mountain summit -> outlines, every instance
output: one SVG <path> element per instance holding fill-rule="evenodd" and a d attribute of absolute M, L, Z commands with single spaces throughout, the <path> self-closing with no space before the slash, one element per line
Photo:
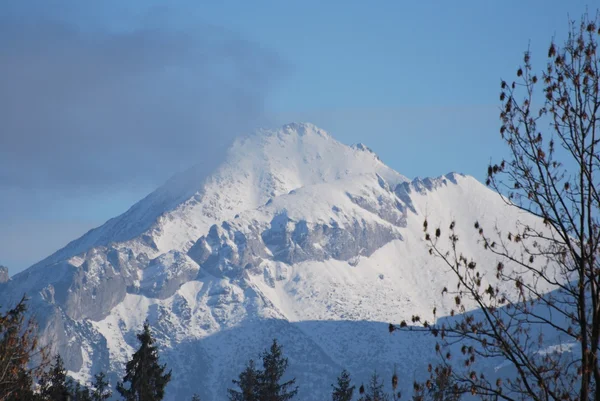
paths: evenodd
<path fill-rule="evenodd" d="M 93 247 L 115 243 L 126 243 L 141 252 L 154 256 L 174 249 L 183 250 L 216 223 L 233 218 L 235 214 L 262 206 L 271 198 L 286 194 L 295 189 L 368 173 L 380 175 L 394 185 L 408 180 L 382 163 L 372 151 L 362 144 L 351 147 L 339 143 L 323 130 L 309 123 L 291 123 L 277 130 L 261 130 L 251 135 L 237 139 L 228 151 L 226 160 L 213 172 L 206 173 L 202 163 L 176 176 L 121 215 L 94 229 L 36 265 L 47 265 L 82 253 Z"/>
<path fill-rule="evenodd" d="M 386 325 L 419 314 L 428 316 L 435 305 L 441 317 L 451 309 L 438 294 L 452 279 L 427 252 L 421 228 L 426 216 L 430 223 L 446 226 L 455 218 L 460 237 L 471 238 L 474 220 L 500 227 L 518 217 L 497 195 L 471 177 L 453 173 L 441 177 L 410 180 L 387 166 L 366 145 L 345 146 L 314 125 L 293 123 L 276 130 L 263 130 L 235 141 L 220 167 L 206 175 L 201 164 L 176 176 L 121 215 L 106 222 L 0 286 L 0 305 L 10 305 L 24 293 L 29 294 L 44 337 L 64 358 L 71 375 L 85 382 L 98 370 L 119 372 L 135 346 L 135 335 L 146 318 L 151 322 L 166 361 L 175 374 L 166 394 L 169 400 L 183 399 L 198 391 L 203 399 L 225 399 L 227 388 L 245 364 L 276 337 L 290 356 L 290 372 L 301 386 L 298 400 L 313 400 L 326 395 L 340 370 L 345 367 L 360 381 L 376 369 L 384 375 L 396 366 L 400 377 L 411 383 L 416 369 L 432 357 L 432 340 L 416 336 L 388 337 Z M 481 262 L 492 261 L 475 245 L 467 251 Z"/>

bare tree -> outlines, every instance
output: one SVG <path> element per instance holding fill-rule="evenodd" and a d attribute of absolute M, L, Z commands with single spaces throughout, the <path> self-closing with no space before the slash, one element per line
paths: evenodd
<path fill-rule="evenodd" d="M 413 389 L 413 401 L 459 401 L 466 389 L 454 381 L 451 367 L 445 364 L 441 364 L 434 368 L 430 365 L 427 367 L 431 377 L 424 383 L 414 382 Z"/>
<path fill-rule="evenodd" d="M 487 185 L 495 189 L 508 205 L 539 217 L 539 225 L 516 222 L 513 232 L 502 232 L 496 227 L 483 227 L 477 222 L 454 222 L 447 228 L 424 226 L 425 237 L 431 253 L 453 272 L 457 282 L 457 288 L 444 288 L 442 292 L 452 298 L 456 307 L 444 324 L 424 324 L 411 328 L 406 322 L 390 326 L 390 331 L 414 329 L 428 331 L 440 339 L 435 348 L 445 366 L 451 367 L 452 380 L 464 389 L 485 399 L 528 400 L 600 400 L 600 366 L 598 360 L 600 333 L 600 264 L 598 260 L 600 237 L 600 152 L 600 59 L 597 52 L 600 31 L 597 13 L 594 19 L 585 14 L 580 23 L 571 22 L 568 37 L 562 47 L 552 41 L 549 48 L 547 66 L 539 75 L 534 72 L 529 51 L 525 52 L 522 66 L 517 69 L 515 82 L 501 81 L 501 136 L 509 151 L 507 159 L 488 167 Z M 497 257 L 497 266 L 480 266 L 468 255 L 462 254 L 455 224 L 473 224 L 483 247 Z M 513 368 L 493 379 L 489 378 L 481 371 L 479 361 L 486 358 L 502 358 Z M 557 344 L 572 344 L 571 353 L 558 348 L 550 352 L 543 338 L 555 338 Z M 460 352 L 459 361 L 451 361 L 451 350 L 458 345 Z M 412 323 L 420 322 L 422 318 L 415 316 Z M 464 304 L 476 306 L 469 311 Z"/>
<path fill-rule="evenodd" d="M 38 346 L 37 335 L 37 328 L 34 322 L 25 316 L 27 308 L 25 297 L 17 305 L 0 316 L 0 401 L 12 399 L 29 399 L 33 396 L 32 387 L 34 380 L 40 376 L 48 362 L 47 349 Z"/>

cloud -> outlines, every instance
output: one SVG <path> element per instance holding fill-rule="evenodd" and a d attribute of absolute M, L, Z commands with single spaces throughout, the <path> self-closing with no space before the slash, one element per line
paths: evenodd
<path fill-rule="evenodd" d="M 288 68 L 277 54 L 223 29 L 202 22 L 200 4 L 191 1 L 107 0 L 99 2 L 25 0 L 7 3 L 0 14 L 0 264 L 8 264 L 12 274 L 47 255 L 93 226 L 123 211 L 175 173 L 198 163 L 204 168 L 193 169 L 201 174 L 214 168 L 235 136 L 247 133 L 269 121 L 264 105 L 272 89 L 285 74 Z"/>
<path fill-rule="evenodd" d="M 220 28 L 196 22 L 177 24 L 166 9 L 148 10 L 144 18 L 114 27 L 106 16 L 106 26 L 97 23 L 89 30 L 78 21 L 76 12 L 71 12 L 69 18 L 50 17 L 36 8 L 35 15 L 24 8 L 13 10 L 0 19 L 0 185 L 0 190 L 8 188 L 90 192 L 159 183 L 175 172 L 198 162 L 210 167 L 218 162 L 227 146 L 235 136 L 249 132 L 265 121 L 264 101 L 285 68 L 277 55 Z"/>

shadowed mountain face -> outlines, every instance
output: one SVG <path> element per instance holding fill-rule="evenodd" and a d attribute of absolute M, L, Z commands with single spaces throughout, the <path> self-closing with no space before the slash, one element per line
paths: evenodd
<path fill-rule="evenodd" d="M 289 358 L 290 367 L 286 377 L 295 377 L 300 386 L 299 399 L 307 400 L 328 399 L 332 385 L 343 368 L 350 372 L 357 387 L 363 382 L 367 383 L 375 367 L 385 382 L 386 390 L 392 392 L 391 379 L 395 366 L 402 379 L 399 384 L 404 393 L 409 394 L 415 377 L 422 378 L 427 374 L 421 365 L 412 362 L 433 360 L 434 340 L 419 333 L 406 333 L 401 336 L 390 336 L 387 324 L 382 322 L 354 321 L 312 321 L 294 322 L 278 319 L 270 319 L 258 321 L 245 321 L 230 330 L 224 330 L 200 340 L 184 341 L 163 356 L 177 362 L 172 371 L 196 371 L 170 388 L 169 393 L 176 399 L 189 399 L 189 388 L 197 387 L 198 381 L 216 383 L 208 388 L 198 387 L 202 399 L 226 399 L 227 388 L 231 387 L 231 379 L 236 378 L 251 357 L 260 365 L 259 352 L 269 347 L 272 338 L 278 338 L 284 348 L 284 355 Z M 232 354 L 231 349 L 240 351 Z"/>
<path fill-rule="evenodd" d="M 465 250 L 483 265 L 495 266 L 495 260 L 477 245 L 477 235 L 471 228 L 475 221 L 504 229 L 512 221 L 536 221 L 506 206 L 498 196 L 470 177 L 454 174 L 410 181 L 384 164 L 365 145 L 345 146 L 311 124 L 291 124 L 274 131 L 262 131 L 236 141 L 223 164 L 209 176 L 199 176 L 193 169 L 174 178 L 123 213 L 1 285 L 0 305 L 11 305 L 25 293 L 32 297 L 32 311 L 39 320 L 43 338 L 62 354 L 72 375 L 85 382 L 98 370 L 122 373 L 123 365 L 136 347 L 135 334 L 148 318 L 158 339 L 164 360 L 175 372 L 167 393 L 168 400 L 184 399 L 196 391 L 206 399 L 225 399 L 226 390 L 248 359 L 255 358 L 275 337 L 282 343 L 301 388 L 298 400 L 313 400 L 326 394 L 343 366 L 362 381 L 376 368 L 386 378 L 395 366 L 407 387 L 429 361 L 434 342 L 419 334 L 389 337 L 387 323 L 408 319 L 415 314 L 429 316 L 434 305 L 441 317 L 453 306 L 440 296 L 441 288 L 453 284 L 453 277 L 428 255 L 422 232 L 423 219 L 446 228 L 454 219 Z"/>

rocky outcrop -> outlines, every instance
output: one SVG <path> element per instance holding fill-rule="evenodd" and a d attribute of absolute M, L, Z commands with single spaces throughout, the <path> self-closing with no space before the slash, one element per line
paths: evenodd
<path fill-rule="evenodd" d="M 329 224 L 317 223 L 310 223 L 305 220 L 294 221 L 284 211 L 274 216 L 267 227 L 263 227 L 259 224 L 243 228 L 227 222 L 220 226 L 214 225 L 206 236 L 201 237 L 188 251 L 188 256 L 199 265 L 201 270 L 216 276 L 224 275 L 230 277 L 239 276 L 243 270 L 256 268 L 264 260 L 271 260 L 289 265 L 305 261 L 319 261 L 330 259 L 347 261 L 358 256 L 370 256 L 373 252 L 394 239 L 402 239 L 400 233 L 391 226 L 355 219 L 343 225 L 332 219 Z M 395 223 L 402 224 L 403 220 L 399 214 L 394 214 Z"/>
<path fill-rule="evenodd" d="M 8 282 L 10 279 L 7 267 L 0 265 L 0 284 L 2 284 Z"/>
<path fill-rule="evenodd" d="M 87 252 L 81 264 L 77 266 L 72 265 L 72 277 L 67 289 L 58 291 L 65 294 L 64 309 L 67 316 L 76 320 L 87 318 L 94 320 L 98 320 L 102 318 L 115 306 L 122 301 L 127 291 L 136 291 L 136 283 L 139 278 L 139 273 L 148 263 L 143 254 L 135 257 L 132 251 L 127 249 L 118 249 L 111 247 L 97 247 Z"/>
<path fill-rule="evenodd" d="M 142 271 L 142 279 L 140 283 L 140 292 L 149 297 L 163 299 L 169 297 L 175 293 L 183 283 L 193 280 L 198 275 L 199 267 L 195 262 L 184 253 L 176 251 L 171 251 L 149 262 L 148 266 Z"/>
<path fill-rule="evenodd" d="M 403 182 L 397 185 L 393 192 L 411 212 L 416 213 L 410 194 L 414 192 L 423 195 L 427 193 L 449 184 L 458 185 L 457 177 L 465 177 L 464 175 L 457 173 L 449 173 L 443 176 L 435 178 L 417 178 L 409 182 Z"/>
<path fill-rule="evenodd" d="M 353 220 L 348 224 L 342 225 L 332 219 L 329 224 L 309 223 L 305 220 L 293 221 L 284 213 L 274 216 L 269 228 L 260 235 L 265 245 L 271 252 L 273 260 L 291 264 L 312 260 L 319 261 L 327 259 L 348 260 L 359 255 L 368 256 L 391 240 L 401 238 L 400 234 L 388 226 L 381 225 L 359 220 Z"/>
<path fill-rule="evenodd" d="M 260 261 L 268 257 L 266 250 L 260 235 L 260 226 L 248 226 L 244 231 L 239 227 L 226 221 L 220 225 L 213 225 L 206 236 L 202 236 L 188 251 L 188 256 L 198 264 L 202 270 L 215 276 L 238 277 L 244 269 L 250 269 L 258 265 Z"/>

